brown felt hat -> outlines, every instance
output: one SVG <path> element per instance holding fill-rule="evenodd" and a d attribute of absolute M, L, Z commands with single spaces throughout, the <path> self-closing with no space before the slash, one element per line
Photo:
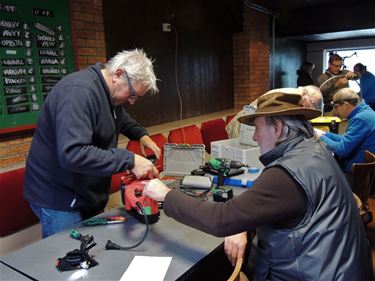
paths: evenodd
<path fill-rule="evenodd" d="M 307 120 L 315 118 L 321 115 L 321 111 L 314 109 L 303 107 L 298 103 L 300 103 L 301 95 L 295 93 L 295 91 L 291 91 L 287 88 L 281 89 L 283 88 L 270 91 L 258 98 L 257 107 L 254 114 L 247 115 L 239 118 L 238 122 L 253 126 L 254 124 L 254 120 L 256 117 L 267 116 L 289 116 L 298 115 L 302 116 Z"/>

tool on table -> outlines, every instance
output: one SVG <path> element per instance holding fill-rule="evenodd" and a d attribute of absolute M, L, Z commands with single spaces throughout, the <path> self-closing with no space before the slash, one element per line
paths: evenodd
<path fill-rule="evenodd" d="M 122 198 L 122 202 L 125 206 L 125 210 L 131 214 L 140 221 L 147 224 L 151 224 L 157 222 L 159 218 L 159 211 L 158 202 L 153 200 L 148 197 L 143 195 L 143 189 L 145 185 L 150 180 L 137 180 L 133 174 L 128 174 L 120 178 L 120 187 Z"/>
<path fill-rule="evenodd" d="M 80 249 L 75 249 L 69 252 L 63 257 L 57 259 L 56 264 L 56 268 L 60 271 L 66 271 L 80 269 L 88 269 L 95 266 L 99 264 L 93 257 L 88 254 L 89 250 L 95 246 L 96 246 L 96 242 L 94 242 L 94 237 L 91 235 L 83 235 L 76 230 L 72 230 L 69 236 L 75 239 L 81 241 Z"/>
<path fill-rule="evenodd" d="M 239 169 L 243 167 L 249 167 L 249 165 L 236 161 L 224 158 L 212 158 L 208 163 L 209 166 L 217 172 L 218 177 L 217 182 L 217 186 L 212 190 L 213 194 L 213 201 L 223 202 L 233 197 L 233 189 L 224 186 L 224 180 L 226 176 L 228 176 L 231 169 Z"/>
<path fill-rule="evenodd" d="M 125 206 L 125 210 L 131 214 L 141 222 L 146 224 L 146 228 L 145 233 L 140 241 L 133 245 L 129 246 L 123 246 L 116 244 L 109 240 L 107 242 L 105 246 L 105 250 L 128 250 L 134 248 L 138 246 L 144 241 L 148 234 L 149 224 L 157 222 L 159 218 L 158 202 L 151 199 L 143 195 L 143 189 L 145 185 L 149 180 L 137 180 L 134 174 L 128 173 L 120 178 L 120 190 L 121 194 L 122 202 Z"/>
<path fill-rule="evenodd" d="M 126 217 L 122 216 L 111 216 L 107 217 L 101 218 L 96 218 L 96 217 L 85 220 L 81 223 L 85 226 L 90 226 L 103 225 L 110 224 L 123 223 L 126 221 Z"/>

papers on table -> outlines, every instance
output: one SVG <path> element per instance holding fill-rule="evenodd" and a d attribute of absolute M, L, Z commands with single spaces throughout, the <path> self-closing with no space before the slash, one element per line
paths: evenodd
<path fill-rule="evenodd" d="M 135 256 L 127 269 L 120 280 L 121 281 L 147 281 L 151 280 L 156 281 L 163 281 L 171 261 L 173 257 L 162 257 L 140 256 Z"/>

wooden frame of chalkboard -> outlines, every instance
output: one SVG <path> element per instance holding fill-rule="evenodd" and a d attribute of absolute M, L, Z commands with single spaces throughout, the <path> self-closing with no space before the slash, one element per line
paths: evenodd
<path fill-rule="evenodd" d="M 38 0 L 29 1 L 17 0 L 0 0 L 0 124 L 0 134 L 12 132 L 35 126 L 39 112 L 44 100 L 53 86 L 64 76 L 74 71 L 73 53 L 70 22 L 69 5 L 69 0 L 50 1 Z"/>

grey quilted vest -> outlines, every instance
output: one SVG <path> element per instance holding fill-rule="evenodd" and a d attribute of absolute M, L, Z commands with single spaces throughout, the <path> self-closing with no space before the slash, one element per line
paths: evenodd
<path fill-rule="evenodd" d="M 334 280 L 363 281 L 370 280 L 372 269 L 370 251 L 364 228 L 349 185 L 336 161 L 322 145 L 313 139 L 307 140 L 302 137 L 298 137 L 292 140 L 282 144 L 262 156 L 266 168 L 274 166 L 281 166 L 296 180 L 307 195 L 307 211 L 301 222 L 295 227 L 291 229 L 282 229 L 271 226 L 264 226 L 256 229 L 256 234 L 250 253 L 249 264 L 251 272 L 255 275 L 249 280 L 283 280 L 287 281 L 308 280 L 318 280 L 329 281 Z M 274 187 L 277 188 L 277 180 Z"/>

